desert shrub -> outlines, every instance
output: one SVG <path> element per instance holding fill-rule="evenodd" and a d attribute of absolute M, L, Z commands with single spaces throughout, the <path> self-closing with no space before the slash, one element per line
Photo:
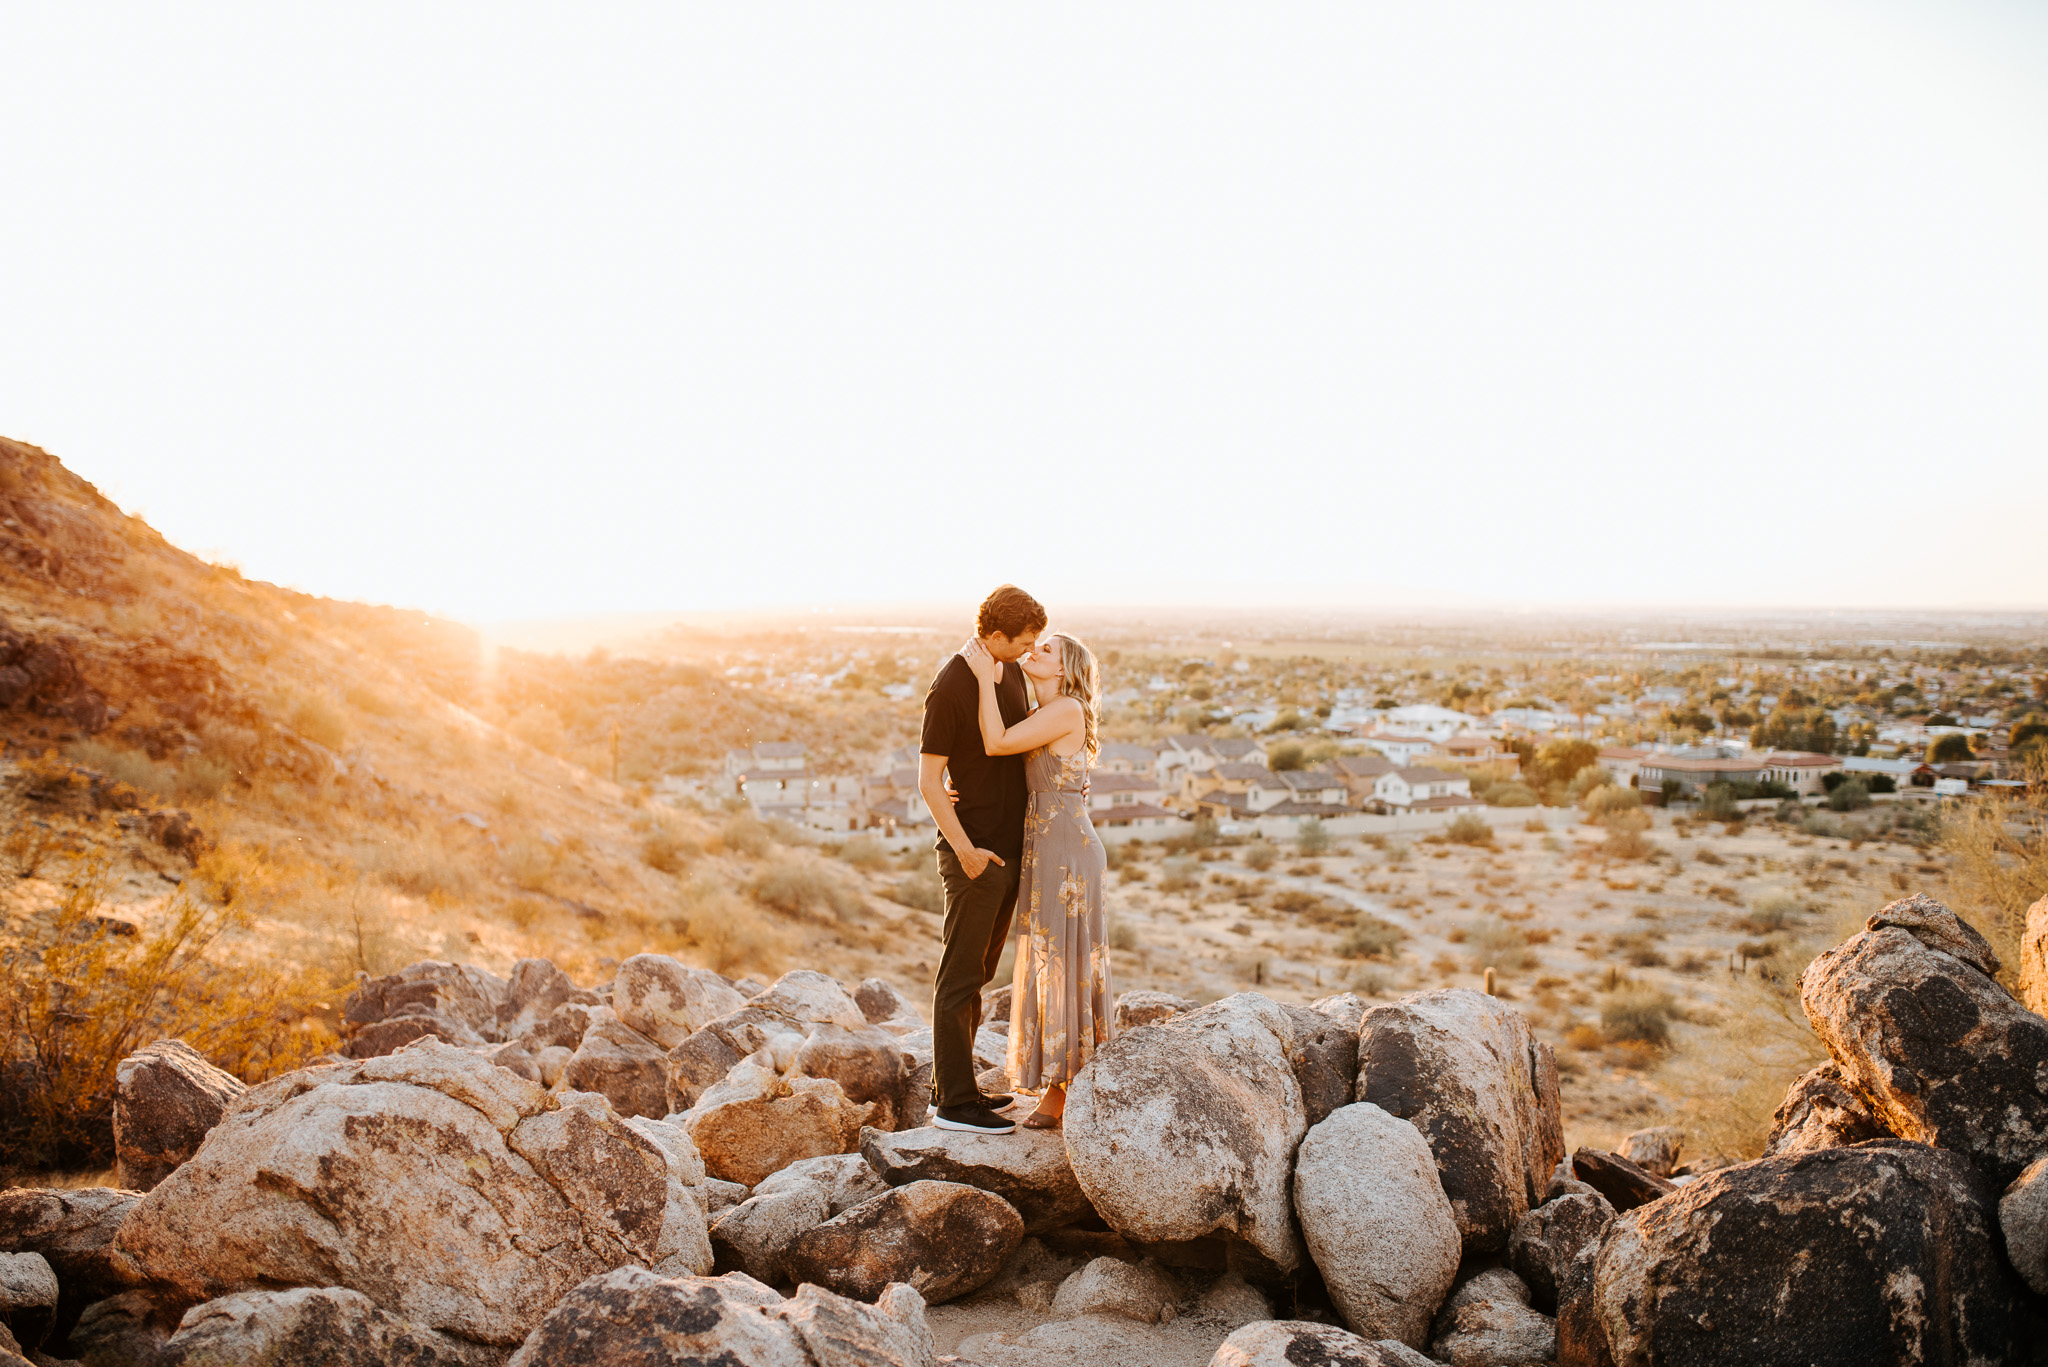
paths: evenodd
<path fill-rule="evenodd" d="M 381 841 L 359 848 L 354 859 L 358 869 L 403 892 L 420 897 L 458 897 L 468 890 L 471 880 L 467 864 L 434 839 L 424 836 L 404 842 Z M 514 874 L 514 884 L 531 891 L 538 886 L 523 882 Z M 513 851 L 507 850 L 507 870 L 510 875 Z"/>
<path fill-rule="evenodd" d="M 1783 892 L 1771 892 L 1760 895 L 1752 904 L 1748 913 L 1740 924 L 1754 933 L 1765 934 L 1783 930 L 1794 923 L 1805 909 L 1800 901 L 1791 894 Z"/>
<path fill-rule="evenodd" d="M 1729 783 L 1722 782 L 1708 785 L 1702 796 L 1700 814 L 1709 820 L 1726 821 L 1739 819 L 1741 813 L 1735 788 Z"/>
<path fill-rule="evenodd" d="M 1173 857 L 1163 862 L 1159 887 L 1163 892 L 1182 892 L 1192 890 L 1200 883 L 1200 873 L 1197 861 L 1184 857 Z"/>
<path fill-rule="evenodd" d="M 1357 959 L 1393 959 L 1408 936 L 1401 927 L 1369 913 L 1360 912 L 1353 925 L 1339 940 L 1336 949 L 1341 957 Z"/>
<path fill-rule="evenodd" d="M 188 756 L 178 768 L 175 780 L 175 792 L 179 799 L 189 801 L 211 800 L 225 790 L 234 778 L 234 767 L 225 760 L 205 755 Z"/>
<path fill-rule="evenodd" d="M 1464 813 L 1455 818 L 1446 829 L 1444 833 L 1447 839 L 1456 843 L 1478 846 L 1489 846 L 1493 843 L 1494 833 L 1490 823 L 1473 813 Z"/>
<path fill-rule="evenodd" d="M 720 844 L 727 851 L 758 858 L 767 855 L 774 844 L 773 828 L 750 814 L 742 812 L 730 815 L 717 832 Z"/>
<path fill-rule="evenodd" d="M 519 839 L 506 844 L 501 855 L 501 865 L 505 876 L 515 887 L 528 892 L 548 892 L 560 869 L 562 857 L 558 848 L 534 839 Z"/>
<path fill-rule="evenodd" d="M 153 761 L 144 753 L 96 739 L 85 739 L 66 746 L 65 756 L 76 763 L 103 774 L 110 782 L 125 784 L 139 792 L 153 796 L 169 796 L 175 789 L 175 776 L 170 767 Z"/>
<path fill-rule="evenodd" d="M 1142 866 L 1133 862 L 1125 862 L 1116 870 L 1119 884 L 1137 883 L 1146 881 L 1149 876 L 1148 871 Z"/>
<path fill-rule="evenodd" d="M 115 1068 L 124 1057 L 157 1038 L 181 1038 L 217 1064 L 251 1082 L 300 1066 L 339 1041 L 309 1018 L 310 1002 L 335 984 L 292 974 L 250 972 L 220 956 L 217 943 L 241 913 L 181 890 L 140 934 L 115 935 L 101 918 L 105 897 L 114 882 L 106 863 L 78 867 L 71 889 L 50 919 L 32 927 L 0 986 L 0 1144 L 20 1166 L 32 1168 L 108 1166 L 112 1158 L 111 1110 Z"/>
<path fill-rule="evenodd" d="M 1112 949 L 1130 952 L 1139 949 L 1139 939 L 1133 926 L 1121 917 L 1111 916 L 1108 920 L 1108 944 Z"/>
<path fill-rule="evenodd" d="M 1637 860 L 1651 858 L 1657 853 L 1657 846 L 1644 835 L 1643 826 L 1625 825 L 1618 828 L 1610 826 L 1610 832 L 1600 846 L 1602 854 L 1611 859 L 1622 860 Z M 1637 814 L 1647 826 L 1647 815 L 1639 812 Z M 1620 813 L 1610 820 L 1619 820 Z"/>
<path fill-rule="evenodd" d="M 1526 784 L 1518 781 L 1510 781 L 1493 785 L 1487 789 L 1484 799 L 1489 805 L 1504 808 L 1524 808 L 1538 806 L 1539 799 L 1535 791 Z"/>
<path fill-rule="evenodd" d="M 52 861 L 77 854 L 75 839 L 51 822 L 22 811 L 19 804 L 11 804 L 0 816 L 0 821 L 4 821 L 4 835 L 0 835 L 0 874 L 10 879 L 37 877 Z"/>
<path fill-rule="evenodd" d="M 1540 817 L 1532 817 L 1525 821 L 1522 828 L 1526 833 L 1537 834 L 1547 834 L 1549 828 L 1546 822 Z"/>
<path fill-rule="evenodd" d="M 944 889 L 942 879 L 927 860 L 891 886 L 886 895 L 899 904 L 932 913 L 942 913 L 944 909 Z"/>
<path fill-rule="evenodd" d="M 1850 779 L 1836 785 L 1827 795 L 1826 804 L 1831 811 L 1845 812 L 1872 806 L 1868 786 L 1856 779 Z"/>
<path fill-rule="evenodd" d="M 1251 870 L 1262 871 L 1270 869 L 1278 859 L 1278 847 L 1261 837 L 1246 847 L 1243 857 L 1244 862 Z"/>
<path fill-rule="evenodd" d="M 1590 820 L 1613 827 L 1617 817 L 1624 813 L 1642 814 L 1642 794 L 1636 789 L 1606 784 L 1590 789 L 1581 803 Z"/>
<path fill-rule="evenodd" d="M 858 835 L 844 843 L 837 851 L 837 856 L 841 861 L 864 871 L 878 871 L 888 866 L 888 855 L 878 840 L 869 835 Z"/>
<path fill-rule="evenodd" d="M 749 969 L 761 969 L 773 976 L 782 948 L 780 936 L 758 907 L 737 896 L 732 890 L 712 880 L 700 880 L 686 889 L 679 913 L 671 923 L 687 942 L 693 957 L 718 972 L 730 975 Z"/>
<path fill-rule="evenodd" d="M 1330 848 L 1331 840 L 1326 828 L 1320 819 L 1311 817 L 1299 823 L 1296 838 L 1297 849 L 1304 855 L 1317 855 L 1326 852 Z"/>
<path fill-rule="evenodd" d="M 330 750 L 339 750 L 348 740 L 348 726 L 344 714 L 326 697 L 315 694 L 303 697 L 296 703 L 289 717 L 289 726 L 301 736 Z"/>
<path fill-rule="evenodd" d="M 1298 770 L 1304 767 L 1305 759 L 1305 751 L 1303 745 L 1295 741 L 1282 741 L 1267 748 L 1268 767 L 1275 771 Z"/>
<path fill-rule="evenodd" d="M 1535 966 L 1537 961 L 1528 948 L 1527 938 L 1521 928 L 1498 917 L 1486 917 L 1464 928 L 1464 940 L 1476 965 L 1482 967 L 1492 966 L 1507 971 L 1518 971 Z"/>
<path fill-rule="evenodd" d="M 657 825 L 644 835 L 641 842 L 640 853 L 643 863 L 659 872 L 673 875 L 681 872 L 690 860 L 703 853 L 702 848 L 696 841 L 687 839 L 664 825 Z"/>
<path fill-rule="evenodd" d="M 786 854 L 770 858 L 747 885 L 747 892 L 758 902 L 792 916 L 812 920 L 836 919 L 845 920 L 857 914 L 864 905 L 863 895 L 840 874 L 815 858 Z"/>
<path fill-rule="evenodd" d="M 1661 1048 L 1669 1043 L 1671 1022 L 1679 1015 L 1677 1004 L 1668 992 L 1643 986 L 1627 986 L 1609 995 L 1600 1008 L 1602 1033 L 1610 1041 L 1634 1041 Z"/>

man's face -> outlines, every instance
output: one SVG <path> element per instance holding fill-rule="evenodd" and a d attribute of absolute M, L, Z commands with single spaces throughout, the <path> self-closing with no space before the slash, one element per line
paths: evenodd
<path fill-rule="evenodd" d="M 982 642 L 996 660 L 1007 663 L 1017 661 L 1034 648 L 1039 633 L 1026 631 L 1013 638 L 997 633 L 984 637 Z"/>

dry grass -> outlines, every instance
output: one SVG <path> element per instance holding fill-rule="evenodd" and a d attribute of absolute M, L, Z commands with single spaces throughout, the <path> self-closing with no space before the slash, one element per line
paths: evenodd
<path fill-rule="evenodd" d="M 2005 965 L 2000 978 L 2009 989 L 2018 990 L 2019 946 L 2028 907 L 2048 893 L 2048 777 L 2037 772 L 2031 790 L 2022 798 L 1985 797 L 1951 805 L 1942 815 L 1939 841 L 1950 856 L 1951 908 L 1985 935 Z"/>

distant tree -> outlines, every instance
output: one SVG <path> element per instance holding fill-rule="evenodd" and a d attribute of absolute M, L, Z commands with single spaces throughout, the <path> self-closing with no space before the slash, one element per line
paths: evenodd
<path fill-rule="evenodd" d="M 1290 740 L 1276 743 L 1267 749 L 1268 767 L 1276 771 L 1303 769 L 1305 763 L 1305 747 L 1299 742 Z"/>
<path fill-rule="evenodd" d="M 1824 708 L 1801 708 L 1780 704 L 1752 733 L 1750 742 L 1753 748 L 1824 753 L 1833 753 L 1840 746 L 1835 721 Z"/>
<path fill-rule="evenodd" d="M 1590 742 L 1582 739 L 1560 738 L 1547 741 L 1536 751 L 1535 757 L 1538 774 L 1542 781 L 1568 784 L 1587 766 L 1597 763 L 1598 749 Z"/>
<path fill-rule="evenodd" d="M 1734 786 L 1725 782 L 1709 784 L 1702 797 L 1700 814 L 1712 820 L 1725 821 L 1740 819 L 1741 814 Z"/>
<path fill-rule="evenodd" d="M 1320 855 L 1329 849 L 1331 841 L 1326 828 L 1319 819 L 1311 817 L 1299 824 L 1296 841 L 1299 852 L 1304 855 Z"/>
<path fill-rule="evenodd" d="M 2035 716 L 2014 724 L 2010 734 L 2010 749 L 2016 756 L 2021 750 L 2037 747 L 2048 748 L 2048 719 Z"/>
<path fill-rule="evenodd" d="M 1968 737 L 1962 734 L 1950 733 L 1935 738 L 1929 745 L 1926 762 L 1935 765 L 1952 762 L 1966 762 L 1974 758 Z"/>
<path fill-rule="evenodd" d="M 1871 801 L 1867 787 L 1858 779 L 1851 779 L 1837 785 L 1827 796 L 1827 805 L 1831 810 L 1839 812 L 1851 811 L 1870 806 Z"/>
<path fill-rule="evenodd" d="M 1275 719 L 1266 729 L 1270 732 L 1289 731 L 1303 729 L 1307 724 L 1301 716 L 1296 708 L 1290 706 L 1281 708 Z"/>

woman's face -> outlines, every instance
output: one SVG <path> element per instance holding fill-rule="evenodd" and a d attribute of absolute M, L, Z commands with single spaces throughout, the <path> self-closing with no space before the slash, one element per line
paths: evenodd
<path fill-rule="evenodd" d="M 1048 635 L 1019 660 L 1020 667 L 1026 676 L 1036 684 L 1057 686 L 1062 674 L 1062 641 L 1058 635 Z"/>

